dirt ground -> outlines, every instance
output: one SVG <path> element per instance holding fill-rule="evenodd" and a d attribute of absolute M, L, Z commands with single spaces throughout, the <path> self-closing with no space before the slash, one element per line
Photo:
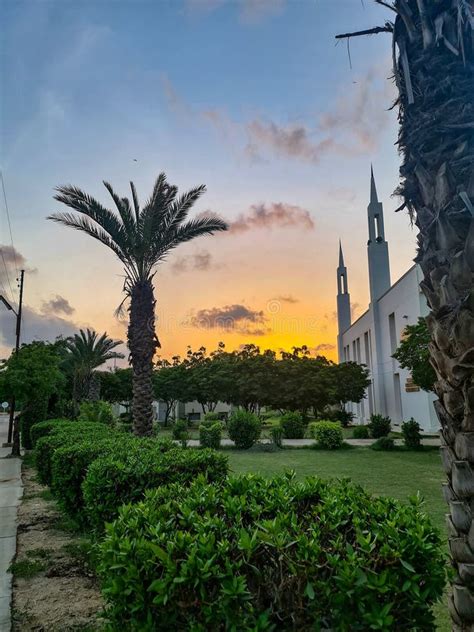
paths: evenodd
<path fill-rule="evenodd" d="M 18 512 L 17 554 L 13 566 L 13 630 L 21 632 L 50 632 L 91 631 L 100 630 L 102 626 L 99 616 L 103 603 L 98 585 L 88 562 L 88 542 L 68 529 L 63 516 L 56 508 L 55 502 L 49 499 L 48 489 L 37 482 L 35 469 L 24 467 L 22 473 L 24 488 L 24 497 Z"/>

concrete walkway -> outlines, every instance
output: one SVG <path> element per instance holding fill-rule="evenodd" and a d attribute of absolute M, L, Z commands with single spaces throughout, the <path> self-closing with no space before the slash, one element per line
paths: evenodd
<path fill-rule="evenodd" d="M 282 443 L 284 446 L 301 447 L 307 447 L 311 446 L 315 443 L 315 439 L 283 439 Z M 356 446 L 367 447 L 374 443 L 375 439 L 345 439 L 345 442 L 351 445 Z M 428 437 L 423 439 L 422 440 L 422 444 L 426 446 L 440 446 L 440 440 L 436 437 Z M 221 445 L 226 446 L 232 446 L 234 445 L 232 440 L 224 438 L 221 442 Z M 192 447 L 199 446 L 199 441 L 195 439 L 188 440 L 188 445 Z M 395 439 L 395 445 L 403 445 L 403 439 Z M 270 443 L 270 439 L 261 439 L 260 443 Z"/>
<path fill-rule="evenodd" d="M 11 453 L 11 448 L 0 448 L 0 632 L 9 632 L 11 628 L 12 575 L 7 571 L 12 561 L 16 551 L 17 513 L 17 508 L 20 503 L 22 495 L 21 468 L 21 459 L 5 458 Z M 0 446 L 7 441 L 8 415 L 0 414 Z"/>

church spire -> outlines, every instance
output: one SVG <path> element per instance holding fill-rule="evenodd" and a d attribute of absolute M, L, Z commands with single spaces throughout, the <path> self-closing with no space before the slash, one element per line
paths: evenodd
<path fill-rule="evenodd" d="M 369 232 L 368 249 L 369 277 L 371 302 L 376 301 L 390 288 L 390 271 L 388 251 L 388 245 L 385 239 L 383 205 L 378 200 L 372 164 L 371 166 L 370 201 L 367 208 L 368 216 L 368 226 Z"/>
<path fill-rule="evenodd" d="M 371 163 L 371 172 L 370 193 L 370 203 L 378 203 L 378 199 L 373 170 L 373 167 Z"/>
<path fill-rule="evenodd" d="M 338 353 L 340 362 L 344 361 L 344 356 L 342 342 L 342 334 L 351 326 L 351 318 L 350 297 L 348 289 L 347 269 L 344 264 L 344 260 L 341 242 L 339 239 L 339 264 L 337 270 L 337 309 L 338 331 Z"/>
<path fill-rule="evenodd" d="M 344 261 L 342 249 L 341 241 L 339 238 L 339 268 L 344 268 Z"/>

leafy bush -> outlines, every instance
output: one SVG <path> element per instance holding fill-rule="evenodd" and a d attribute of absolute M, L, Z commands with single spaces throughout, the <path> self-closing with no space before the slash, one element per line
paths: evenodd
<path fill-rule="evenodd" d="M 21 444 L 26 449 L 32 449 L 31 429 L 34 425 L 46 419 L 48 407 L 48 397 L 38 395 L 38 396 L 29 400 L 20 417 Z"/>
<path fill-rule="evenodd" d="M 272 442 L 276 447 L 281 448 L 282 448 L 283 444 L 282 445 L 283 433 L 282 429 L 279 425 L 275 425 L 270 428 L 270 435 Z"/>
<path fill-rule="evenodd" d="M 53 427 L 49 434 L 38 439 L 35 446 L 35 463 L 38 473 L 39 480 L 44 484 L 51 485 L 51 460 L 55 450 L 63 446 L 76 444 L 87 438 L 93 438 L 97 440 L 110 435 L 110 429 L 103 424 L 87 422 L 72 422 L 68 425 L 64 427 L 61 423 L 57 428 Z"/>
<path fill-rule="evenodd" d="M 182 419 L 178 419 L 173 423 L 172 428 L 172 435 L 175 440 L 179 440 L 182 444 L 184 448 L 189 438 L 188 428 L 188 424 L 186 420 Z"/>
<path fill-rule="evenodd" d="M 67 426 L 73 422 L 67 419 L 52 419 L 50 420 L 42 421 L 33 425 L 30 430 L 30 434 L 31 442 L 33 449 L 35 446 L 37 441 L 42 437 L 48 435 L 55 430 L 61 427 Z"/>
<path fill-rule="evenodd" d="M 329 481 L 313 478 L 300 482 L 288 475 L 271 479 L 247 474 L 211 486 L 199 478 L 188 488 L 172 485 L 148 492 L 143 502 L 122 507 L 117 520 L 109 526 L 99 551 L 99 570 L 108 604 L 107 615 L 117 628 L 142 631 L 167 630 L 346 630 L 363 631 L 372 629 L 395 630 L 434 629 L 432 605 L 443 593 L 446 570 L 440 535 L 415 499 L 409 506 L 393 499 L 372 496 L 349 481 Z"/>
<path fill-rule="evenodd" d="M 237 410 L 232 413 L 228 423 L 228 431 L 230 439 L 234 441 L 236 447 L 240 449 L 248 449 L 253 446 L 260 436 L 261 432 L 261 423 L 259 419 L 255 414 L 242 410 Z"/>
<path fill-rule="evenodd" d="M 288 412 L 283 414 L 280 420 L 280 426 L 282 430 L 284 439 L 300 439 L 304 438 L 306 428 L 306 424 L 300 412 Z"/>
<path fill-rule="evenodd" d="M 173 482 L 190 483 L 201 473 L 209 483 L 226 477 L 228 470 L 228 460 L 226 456 L 209 449 L 197 450 L 184 450 L 175 446 L 173 450 L 162 453 L 157 450 L 135 451 L 125 456 L 112 454 L 99 458 L 90 466 L 83 485 L 83 494 L 86 507 L 86 513 L 91 525 L 97 529 L 102 529 L 105 522 L 113 520 L 122 504 L 134 502 L 143 498 L 145 491 Z"/>
<path fill-rule="evenodd" d="M 344 409 L 335 409 L 324 412 L 324 416 L 323 420 L 338 421 L 341 423 L 342 427 L 346 427 L 352 422 L 354 418 L 354 414 Z"/>
<path fill-rule="evenodd" d="M 220 421 L 219 415 L 220 414 L 214 411 L 210 411 L 204 414 L 204 421 L 208 422 L 211 421 Z"/>
<path fill-rule="evenodd" d="M 385 437 L 381 437 L 370 446 L 372 450 L 381 451 L 391 451 L 395 449 L 395 444 L 393 439 L 389 437 L 383 436 Z"/>
<path fill-rule="evenodd" d="M 370 432 L 371 436 L 376 439 L 388 436 L 391 430 L 391 421 L 389 417 L 385 417 L 379 414 L 373 414 L 370 419 L 370 423 L 368 425 Z"/>
<path fill-rule="evenodd" d="M 324 449 L 338 449 L 343 445 L 344 439 L 342 429 L 339 422 L 329 421 L 318 421 L 311 424 L 310 432 L 312 437 L 315 438 L 319 446 Z"/>
<path fill-rule="evenodd" d="M 361 426 L 355 426 L 353 430 L 353 438 L 356 439 L 368 439 L 369 437 L 369 431 L 367 426 L 359 425 Z"/>
<path fill-rule="evenodd" d="M 421 429 L 419 424 L 412 417 L 409 421 L 403 422 L 401 428 L 405 445 L 408 449 L 420 449 L 421 445 Z"/>
<path fill-rule="evenodd" d="M 210 448 L 217 449 L 220 447 L 222 434 L 222 424 L 220 421 L 212 420 L 203 420 L 199 426 L 199 437 L 200 445 L 205 448 Z"/>
<path fill-rule="evenodd" d="M 80 404 L 79 421 L 96 422 L 109 425 L 113 425 L 115 421 L 111 404 L 107 402 L 98 400 L 100 401 L 84 401 Z"/>

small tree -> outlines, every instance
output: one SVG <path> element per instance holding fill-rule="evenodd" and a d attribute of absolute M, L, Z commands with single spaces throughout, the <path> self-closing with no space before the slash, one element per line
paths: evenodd
<path fill-rule="evenodd" d="M 414 383 L 425 391 L 434 391 L 434 384 L 436 380 L 436 374 L 430 362 L 430 357 L 429 346 L 431 339 L 425 318 L 419 318 L 418 323 L 414 325 L 409 325 L 405 328 L 404 337 L 393 356 L 399 363 L 401 367 L 410 370 Z"/>

